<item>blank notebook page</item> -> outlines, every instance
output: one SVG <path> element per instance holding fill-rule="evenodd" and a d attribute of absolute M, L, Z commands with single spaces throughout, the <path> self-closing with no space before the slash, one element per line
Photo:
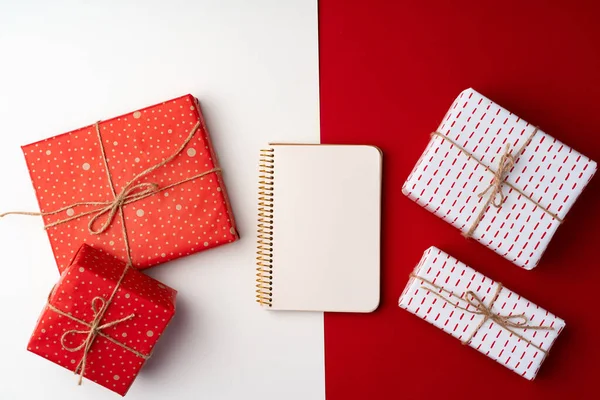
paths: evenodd
<path fill-rule="evenodd" d="M 346 145 L 273 145 L 273 208 L 272 309 L 293 310 L 359 312 L 371 312 L 379 305 L 380 282 L 380 212 L 382 155 L 377 148 L 370 146 Z"/>

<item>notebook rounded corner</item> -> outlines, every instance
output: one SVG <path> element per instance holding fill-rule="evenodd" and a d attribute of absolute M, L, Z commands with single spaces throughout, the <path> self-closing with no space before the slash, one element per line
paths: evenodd
<path fill-rule="evenodd" d="M 377 297 L 365 307 L 362 311 L 364 313 L 371 313 L 376 311 L 379 307 L 381 303 L 381 299 L 379 293 L 378 293 Z"/>

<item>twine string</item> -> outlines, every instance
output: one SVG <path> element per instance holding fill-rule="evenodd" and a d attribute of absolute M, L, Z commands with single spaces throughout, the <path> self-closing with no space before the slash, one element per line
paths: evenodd
<path fill-rule="evenodd" d="M 484 197 L 491 188 L 491 192 L 489 196 L 489 203 L 499 209 L 505 201 L 506 197 L 502 190 L 502 184 L 505 182 L 507 174 L 514 165 L 514 158 L 510 152 L 510 145 L 507 145 L 505 151 L 500 160 L 498 168 L 489 186 L 483 191 L 478 194 L 478 197 Z"/>
<path fill-rule="evenodd" d="M 94 216 L 90 220 L 88 224 L 88 230 L 91 234 L 96 235 L 103 233 L 108 229 L 119 209 L 129 202 L 134 202 L 142 198 L 147 195 L 155 194 L 159 187 L 156 183 L 141 183 L 125 189 L 116 196 L 113 202 L 108 204 L 102 209 L 96 212 Z M 105 214 L 109 214 L 106 219 L 99 229 L 95 229 L 94 225 L 97 220 Z"/>
<path fill-rule="evenodd" d="M 100 323 L 103 317 L 106 306 L 106 301 L 101 297 L 95 297 L 92 301 L 92 309 L 94 312 L 94 317 L 93 321 L 87 330 L 71 330 L 64 332 L 61 338 L 61 343 L 66 350 L 73 352 L 78 351 L 87 346 L 87 342 L 91 341 L 89 338 L 92 334 L 96 335 L 98 332 L 116 325 L 131 319 L 135 317 L 135 314 L 133 313 L 123 318 L 115 320 L 111 322 L 100 325 Z M 65 344 L 66 338 L 72 334 L 89 334 L 88 339 L 84 340 L 79 346 L 71 347 Z M 100 301 L 102 305 L 101 305 L 100 309 L 96 309 L 95 302 Z"/>
<path fill-rule="evenodd" d="M 525 313 L 513 315 L 510 313 L 505 315 L 494 312 L 493 307 L 501 292 L 504 287 L 498 282 L 493 296 L 488 306 L 474 291 L 466 291 L 460 296 L 438 285 L 427 279 L 411 273 L 410 277 L 422 281 L 422 289 L 441 299 L 447 303 L 459 309 L 474 315 L 479 315 L 484 316 L 466 339 L 462 340 L 463 345 L 469 344 L 476 334 L 487 321 L 492 321 L 515 336 L 544 353 L 548 352 L 521 334 L 515 331 L 515 329 L 548 330 L 554 330 L 552 326 L 534 325 L 530 324 L 530 320 Z M 467 305 L 461 305 L 462 302 Z M 447 295 L 443 295 L 444 291 Z"/>
<path fill-rule="evenodd" d="M 452 139 L 445 135 L 437 131 L 432 133 L 432 137 L 437 136 L 448 141 L 468 157 L 476 162 L 493 175 L 492 181 L 483 191 L 478 194 L 479 199 L 487 196 L 487 199 L 467 231 L 462 234 L 468 238 L 472 237 L 476 229 L 490 206 L 500 209 L 508 197 L 502 191 L 503 185 L 508 186 L 515 191 L 529 200 L 551 217 L 560 223 L 564 222 L 557 214 L 552 212 L 514 185 L 507 181 L 508 175 L 518 159 L 539 130 L 536 126 L 534 130 L 520 148 L 513 154 L 509 145 L 505 146 L 505 150 L 500 159 L 496 170 L 489 167 L 462 146 Z"/>
<path fill-rule="evenodd" d="M 79 383 L 80 385 L 85 372 L 85 368 L 87 364 L 87 356 L 95 339 L 100 331 L 131 319 L 135 317 L 133 313 L 123 318 L 101 325 L 99 325 L 105 313 L 106 308 L 106 301 L 101 297 L 95 297 L 92 301 L 92 309 L 94 313 L 94 319 L 87 330 L 73 330 L 65 331 L 61 337 L 60 343 L 64 349 L 70 352 L 76 352 L 84 349 L 82 359 L 76 370 L 80 372 Z M 75 334 L 83 334 L 87 335 L 81 344 L 75 347 L 71 347 L 66 344 L 67 337 Z M 100 302 L 101 304 L 100 308 L 96 308 L 96 302 Z"/>
<path fill-rule="evenodd" d="M 503 184 L 505 184 L 508 173 L 514 165 L 514 158 L 510 152 L 510 145 L 507 145 L 504 153 L 499 162 L 498 169 L 494 172 L 494 176 L 491 182 L 486 189 L 478 194 L 479 198 L 485 197 L 488 191 L 491 191 L 486 200 L 468 231 L 463 235 L 466 237 L 472 237 L 475 230 L 483 218 L 490 204 L 499 210 L 506 200 L 506 196 L 503 192 Z"/>

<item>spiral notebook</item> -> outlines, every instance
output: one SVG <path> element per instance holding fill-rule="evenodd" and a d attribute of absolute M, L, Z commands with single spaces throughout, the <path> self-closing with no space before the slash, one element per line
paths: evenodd
<path fill-rule="evenodd" d="M 276 310 L 331 311 L 338 312 L 370 312 L 378 308 L 380 292 L 380 217 L 382 162 L 381 152 L 376 147 L 357 145 L 328 145 L 273 144 L 261 152 L 259 188 L 257 266 L 257 302 L 266 308 Z"/>

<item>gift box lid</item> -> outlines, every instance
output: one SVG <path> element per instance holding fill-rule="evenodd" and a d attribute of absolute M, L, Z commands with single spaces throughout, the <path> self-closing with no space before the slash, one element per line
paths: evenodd
<path fill-rule="evenodd" d="M 130 258 L 136 268 L 143 269 L 180 257 L 235 241 L 238 237 L 233 216 L 218 162 L 198 103 L 192 95 L 180 97 L 25 146 L 23 150 L 47 231 L 60 272 L 64 270 L 83 241 L 126 260 Z"/>
<path fill-rule="evenodd" d="M 402 188 L 404 194 L 433 213 L 461 230 L 465 236 L 477 240 L 520 267 L 531 269 L 537 265 L 555 231 L 596 171 L 597 164 L 473 90 L 469 89 L 462 92 L 451 106 Z"/>
<path fill-rule="evenodd" d="M 28 350 L 81 375 L 122 395 L 128 391 L 146 360 L 150 357 L 157 342 L 175 314 L 176 291 L 130 267 L 124 262 L 104 252 L 83 244 L 72 263 L 63 273 L 49 296 L 47 304 L 39 318 L 28 345 Z"/>

